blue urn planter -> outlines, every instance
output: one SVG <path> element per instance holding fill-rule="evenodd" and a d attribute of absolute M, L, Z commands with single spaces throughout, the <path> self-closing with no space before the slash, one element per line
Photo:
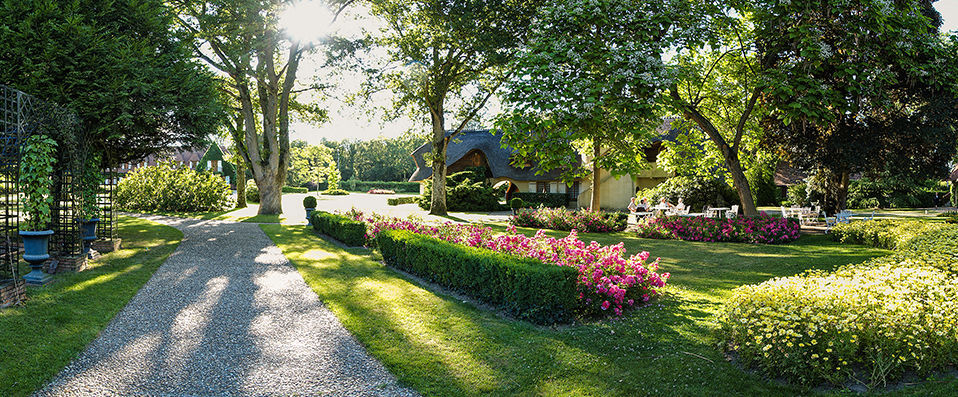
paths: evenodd
<path fill-rule="evenodd" d="M 42 231 L 20 231 L 19 234 L 22 238 L 24 250 L 23 259 L 28 262 L 31 268 L 31 272 L 24 276 L 24 280 L 29 284 L 34 285 L 42 285 L 47 283 L 52 279 L 50 275 L 43 272 L 42 269 L 43 263 L 50 258 L 48 251 L 49 238 L 53 233 L 52 229 Z"/>
<path fill-rule="evenodd" d="M 305 208 L 306 212 L 307 226 L 312 226 L 311 223 L 311 215 L 315 210 L 315 208 Z"/>
<path fill-rule="evenodd" d="M 81 238 L 83 241 L 83 254 L 90 257 L 92 242 L 97 239 L 96 230 L 98 223 L 101 219 L 95 218 L 94 219 L 80 220 Z"/>

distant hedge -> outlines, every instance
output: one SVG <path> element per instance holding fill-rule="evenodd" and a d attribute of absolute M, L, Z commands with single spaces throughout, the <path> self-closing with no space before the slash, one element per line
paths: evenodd
<path fill-rule="evenodd" d="M 342 242 L 348 246 L 364 246 L 366 237 L 366 223 L 354 220 L 344 216 L 330 213 L 323 211 L 314 211 L 311 222 L 315 230 Z"/>
<path fill-rule="evenodd" d="M 416 275 L 443 286 L 457 290 L 487 303 L 499 306 L 520 318 L 539 324 L 551 324 L 571 321 L 579 304 L 575 295 L 568 292 L 577 289 L 578 271 L 571 267 L 550 265 L 531 258 L 520 258 L 483 249 L 459 245 L 403 230 L 386 230 L 377 234 L 377 243 L 385 262 L 390 265 Z"/>
<path fill-rule="evenodd" d="M 348 180 L 340 183 L 340 188 L 356 192 L 366 192 L 373 189 L 379 189 L 392 190 L 396 192 L 415 193 L 419 193 L 420 189 L 420 184 L 416 182 L 376 181 L 368 181 Z"/>
<path fill-rule="evenodd" d="M 387 205 L 393 206 L 405 204 L 414 204 L 418 202 L 420 198 L 419 196 L 408 196 L 404 197 L 392 198 L 387 199 Z"/>
<path fill-rule="evenodd" d="M 567 207 L 569 200 L 568 195 L 563 193 L 540 193 L 519 192 L 511 194 L 511 197 L 520 198 L 525 203 L 525 207 L 531 208 L 535 208 L 541 205 L 549 208 Z"/>
<path fill-rule="evenodd" d="M 305 187 L 303 187 L 283 186 L 282 189 L 282 193 L 307 193 L 308 189 Z"/>

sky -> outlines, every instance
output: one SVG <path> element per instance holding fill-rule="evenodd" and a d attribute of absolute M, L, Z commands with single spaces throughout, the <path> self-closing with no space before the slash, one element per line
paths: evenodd
<path fill-rule="evenodd" d="M 368 112 L 366 108 L 345 103 L 344 97 L 358 88 L 361 76 L 352 75 L 334 79 L 338 87 L 324 96 L 311 98 L 329 111 L 329 122 L 319 126 L 295 122 L 291 124 L 291 138 L 304 140 L 313 144 L 318 143 L 324 138 L 331 140 L 353 139 L 368 140 L 381 136 L 386 137 L 396 137 L 415 127 L 419 129 L 422 123 L 407 119 L 384 122 L 381 114 Z M 356 20 L 362 11 L 341 19 L 332 25 L 331 33 L 349 36 L 359 33 L 360 26 L 375 27 L 377 22 L 365 19 L 360 22 Z M 943 18 L 942 31 L 958 31 L 958 0 L 940 0 L 934 5 Z M 290 17 L 299 28 L 316 25 L 315 20 L 325 18 L 329 13 L 310 4 L 304 11 L 293 13 Z M 323 78 L 316 60 L 305 59 L 300 73 L 301 79 Z M 383 93 L 373 100 L 371 108 L 389 105 L 391 98 L 390 93 Z M 307 35 L 316 33 L 308 28 L 296 34 Z"/>

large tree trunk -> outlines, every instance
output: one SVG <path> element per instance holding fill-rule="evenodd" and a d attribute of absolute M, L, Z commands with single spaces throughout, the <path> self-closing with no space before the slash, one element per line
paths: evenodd
<path fill-rule="evenodd" d="M 274 177 L 270 178 L 268 177 L 257 181 L 257 185 L 259 189 L 260 203 L 258 214 L 268 214 L 273 215 L 282 213 L 282 192 L 283 180 Z"/>
<path fill-rule="evenodd" d="M 590 207 L 590 211 L 600 211 L 601 207 L 601 196 L 600 192 L 601 184 L 601 170 L 598 163 L 601 149 L 599 138 L 594 138 L 593 143 L 593 160 L 592 188 Z"/>
<path fill-rule="evenodd" d="M 446 138 L 443 113 L 441 109 L 434 109 L 431 113 L 433 132 L 433 137 L 432 142 L 433 146 L 432 171 L 432 185 L 430 215 L 436 215 L 443 216 L 447 215 L 446 194 L 446 153 L 448 141 Z"/>
<path fill-rule="evenodd" d="M 730 151 L 729 155 L 725 156 L 725 162 L 733 180 L 733 185 L 736 190 L 740 200 L 745 216 L 758 216 L 750 186 L 742 168 L 737 153 Z"/>
<path fill-rule="evenodd" d="M 236 208 L 247 208 L 246 191 L 246 170 L 245 161 L 238 155 L 235 167 L 235 181 L 237 193 L 237 199 Z"/>

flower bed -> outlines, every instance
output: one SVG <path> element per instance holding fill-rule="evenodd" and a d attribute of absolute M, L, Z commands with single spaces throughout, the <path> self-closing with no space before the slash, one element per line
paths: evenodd
<path fill-rule="evenodd" d="M 773 218 L 763 214 L 757 217 L 738 217 L 731 219 L 717 219 L 702 217 L 691 217 L 675 216 L 659 218 L 652 217 L 638 224 L 636 230 L 639 237 L 645 238 L 668 239 L 679 239 L 689 241 L 724 242 L 738 242 L 771 244 L 792 242 L 800 237 L 800 224 L 795 219 L 779 218 Z"/>
<path fill-rule="evenodd" d="M 533 238 L 517 233 L 512 225 L 506 234 L 495 235 L 491 228 L 478 225 L 448 223 L 437 225 L 428 225 L 415 220 L 392 218 L 374 214 L 367 216 L 361 212 L 354 210 L 346 214 L 350 218 L 367 222 L 367 239 L 372 240 L 383 230 L 404 230 L 450 242 L 524 258 L 533 258 L 547 264 L 572 267 L 578 271 L 577 290 L 568 292 L 577 296 L 581 304 L 581 312 L 586 315 L 596 315 L 610 310 L 617 315 L 621 315 L 624 309 L 647 301 L 660 294 L 669 277 L 668 273 L 657 274 L 659 260 L 649 261 L 650 253 L 644 252 L 628 257 L 623 244 L 603 246 L 594 241 L 588 244 L 578 239 L 577 233 L 573 231 L 565 238 L 558 239 L 546 236 L 541 229 Z"/>
<path fill-rule="evenodd" d="M 371 189 L 366 192 L 369 194 L 395 194 L 396 192 L 392 190 L 384 189 Z"/>
<path fill-rule="evenodd" d="M 842 233 L 870 230 L 880 225 L 892 231 L 894 238 L 866 238 L 874 245 L 898 247 L 898 251 L 889 256 L 842 267 L 832 272 L 812 271 L 796 276 L 772 279 L 761 284 L 736 288 L 719 315 L 719 322 L 727 345 L 748 365 L 759 368 L 772 377 L 783 377 L 799 383 L 812 384 L 824 381 L 839 384 L 852 380 L 862 381 L 869 386 L 883 385 L 907 372 L 914 372 L 920 375 L 958 364 L 958 227 L 947 225 L 930 226 L 907 222 L 858 222 L 871 224 L 847 226 Z M 911 228 L 924 228 L 922 234 L 913 236 L 904 232 Z"/>
<path fill-rule="evenodd" d="M 536 228 L 542 228 L 567 231 L 574 230 L 581 232 L 616 232 L 626 230 L 628 214 L 620 213 L 598 212 L 584 210 L 576 211 L 564 208 L 553 208 L 541 207 L 536 209 L 523 209 L 509 219 L 509 223 L 514 226 Z"/>

